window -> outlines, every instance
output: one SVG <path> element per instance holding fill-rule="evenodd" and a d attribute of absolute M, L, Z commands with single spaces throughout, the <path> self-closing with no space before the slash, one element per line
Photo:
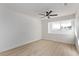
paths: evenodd
<path fill-rule="evenodd" d="M 48 33 L 51 33 L 55 31 L 68 31 L 72 30 L 72 21 L 70 20 L 65 20 L 67 21 L 62 21 L 52 22 L 48 22 Z"/>
<path fill-rule="evenodd" d="M 58 23 L 53 22 L 51 28 L 52 26 L 52 30 L 59 30 L 60 28 L 60 24 Z"/>

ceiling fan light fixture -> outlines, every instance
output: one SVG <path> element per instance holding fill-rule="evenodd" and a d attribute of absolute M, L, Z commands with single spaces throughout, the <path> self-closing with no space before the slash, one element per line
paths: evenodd
<path fill-rule="evenodd" d="M 50 14 L 54 11 L 51 10 L 47 11 L 44 13 L 39 14 L 45 16 L 42 18 L 47 17 L 48 19 L 53 16 L 58 16 L 58 14 Z"/>

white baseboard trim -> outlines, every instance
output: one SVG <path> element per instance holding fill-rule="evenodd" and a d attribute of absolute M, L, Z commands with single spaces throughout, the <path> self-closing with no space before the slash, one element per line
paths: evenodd
<path fill-rule="evenodd" d="M 9 50 L 17 48 L 23 46 L 32 42 L 34 42 L 42 39 L 33 39 L 33 40 L 23 43 L 19 44 L 21 45 L 17 45 L 14 47 L 12 47 L 2 51 L 0 51 L 0 53 L 5 52 Z"/>
<path fill-rule="evenodd" d="M 49 40 L 62 43 L 70 44 L 74 44 L 74 42 L 66 41 L 68 42 L 64 41 L 57 40 L 49 39 L 42 39 L 45 40 Z"/>

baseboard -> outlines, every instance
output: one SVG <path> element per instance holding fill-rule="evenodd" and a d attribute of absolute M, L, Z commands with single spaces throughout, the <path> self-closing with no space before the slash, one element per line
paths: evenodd
<path fill-rule="evenodd" d="M 20 44 L 21 45 L 17 45 L 14 47 L 9 48 L 0 52 L 1 53 L 14 49 L 25 45 L 36 41 L 40 40 L 42 39 L 35 39 L 30 41 Z"/>
<path fill-rule="evenodd" d="M 47 39 L 42 39 L 45 40 L 49 40 L 62 43 L 69 44 L 73 44 L 74 46 L 74 43 L 70 42 L 61 41 L 57 40 Z"/>

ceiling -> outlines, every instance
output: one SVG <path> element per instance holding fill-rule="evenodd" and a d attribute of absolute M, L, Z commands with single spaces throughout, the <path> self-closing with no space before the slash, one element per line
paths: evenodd
<path fill-rule="evenodd" d="M 44 12 L 48 10 L 53 10 L 54 12 L 52 13 L 56 13 L 59 15 L 56 17 L 61 16 L 69 15 L 75 13 L 78 8 L 79 8 L 79 4 L 77 3 L 67 3 L 67 5 L 66 5 L 63 3 L 11 3 L 13 4 L 9 3 L 10 4 L 0 4 L 2 5 L 9 9 L 10 10 L 21 13 L 32 16 L 38 18 L 42 17 L 42 16 L 38 14 Z"/>

